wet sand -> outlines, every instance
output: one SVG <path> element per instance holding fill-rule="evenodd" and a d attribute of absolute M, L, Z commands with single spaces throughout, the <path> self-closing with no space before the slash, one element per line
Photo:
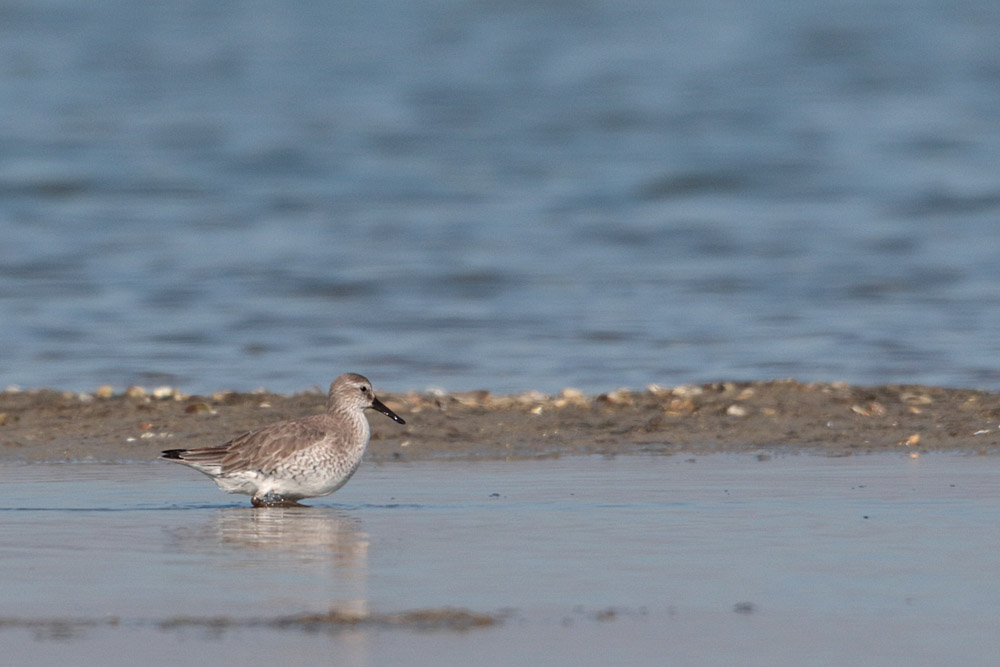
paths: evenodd
<path fill-rule="evenodd" d="M 243 499 L 223 494 L 196 472 L 161 463 L 1 465 L 4 576 L 0 601 L 0 635 L 7 665 L 80 664 L 143 665 L 277 663 L 284 665 L 347 664 L 467 665 L 533 663 L 560 665 L 661 664 L 665 654 L 679 664 L 993 665 L 1000 648 L 995 622 L 1000 583 L 982 574 L 998 570 L 1000 508 L 995 501 L 999 458 L 937 452 L 915 458 L 894 452 L 851 457 L 741 455 L 568 457 L 513 461 L 430 461 L 368 465 L 338 494 L 305 507 L 254 509 Z"/>
<path fill-rule="evenodd" d="M 373 432 L 368 458 L 377 461 L 447 458 L 478 459 L 534 458 L 586 454 L 757 452 L 775 450 L 836 456 L 883 451 L 957 451 L 980 454 L 1000 454 L 1000 393 L 922 386 L 865 387 L 780 380 L 764 382 L 730 382 L 668 388 L 655 385 L 639 391 L 619 390 L 591 397 L 569 389 L 552 396 L 536 393 L 494 396 L 490 392 L 381 394 L 380 398 L 408 422 L 402 427 L 375 413 L 369 414 Z M 168 388 L 149 392 L 136 388 L 117 395 L 105 387 L 88 395 L 48 390 L 7 391 L 0 393 L 0 461 L 139 461 L 155 459 L 162 449 L 220 444 L 236 435 L 271 422 L 322 412 L 326 393 L 317 390 L 290 395 L 220 392 L 210 396 L 189 396 Z"/>

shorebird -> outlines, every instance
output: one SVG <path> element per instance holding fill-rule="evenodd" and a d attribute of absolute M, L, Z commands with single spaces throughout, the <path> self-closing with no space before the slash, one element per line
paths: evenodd
<path fill-rule="evenodd" d="M 345 484 L 358 468 L 370 438 L 370 425 L 363 411 L 371 407 L 402 425 L 406 422 L 376 398 L 369 379 L 355 373 L 345 373 L 330 384 L 326 413 L 298 419 L 277 422 L 239 436 L 222 445 L 202 448 L 164 450 L 160 458 L 189 466 L 209 476 L 223 491 L 250 495 L 254 507 L 297 505 L 300 499 L 329 495 Z"/>

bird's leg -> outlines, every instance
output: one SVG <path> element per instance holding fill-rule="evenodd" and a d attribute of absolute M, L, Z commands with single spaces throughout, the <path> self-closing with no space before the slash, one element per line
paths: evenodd
<path fill-rule="evenodd" d="M 271 491 L 261 496 L 253 496 L 250 501 L 254 507 L 290 507 L 303 506 L 293 499 L 287 499 L 282 496 Z"/>

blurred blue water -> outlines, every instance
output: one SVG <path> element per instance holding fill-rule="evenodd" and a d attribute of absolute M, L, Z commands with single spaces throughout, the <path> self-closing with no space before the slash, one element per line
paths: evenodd
<path fill-rule="evenodd" d="M 284 392 L 324 384 L 344 369 L 365 372 L 383 389 L 609 389 L 623 385 L 776 377 L 868 383 L 909 382 L 1000 388 L 1000 5 L 993 0 L 836 2 L 436 1 L 238 3 L 222 0 L 163 3 L 52 0 L 38 3 L 0 2 L 0 384 L 88 390 L 100 384 L 173 384 L 189 392 L 262 386 Z"/>

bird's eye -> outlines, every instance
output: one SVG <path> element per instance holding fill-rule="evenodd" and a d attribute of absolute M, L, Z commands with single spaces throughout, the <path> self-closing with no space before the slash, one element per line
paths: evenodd
<path fill-rule="evenodd" d="M 367 386 L 361 386 L 360 389 L 361 393 L 365 394 L 368 393 L 369 389 Z"/>

